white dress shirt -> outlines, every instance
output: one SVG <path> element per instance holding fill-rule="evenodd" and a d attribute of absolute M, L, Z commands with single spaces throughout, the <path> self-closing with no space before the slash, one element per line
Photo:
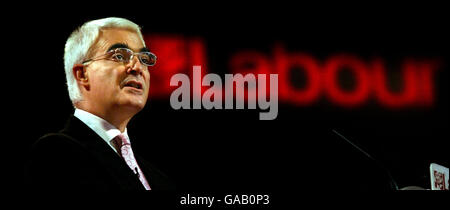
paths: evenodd
<path fill-rule="evenodd" d="M 119 151 L 115 148 L 113 140 L 117 135 L 121 134 L 120 130 L 105 120 L 95 115 L 80 109 L 75 109 L 75 111 L 74 116 L 81 120 L 84 123 L 102 138 L 118 155 L 120 155 Z M 128 138 L 129 139 L 127 132 L 127 131 L 126 127 L 125 130 L 122 134 Z"/>

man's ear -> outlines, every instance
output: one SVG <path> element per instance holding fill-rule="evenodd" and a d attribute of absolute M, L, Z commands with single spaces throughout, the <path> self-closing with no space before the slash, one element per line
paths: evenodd
<path fill-rule="evenodd" d="M 73 74 L 76 81 L 80 84 L 88 89 L 89 87 L 89 80 L 85 65 L 79 64 L 75 64 L 73 67 Z"/>

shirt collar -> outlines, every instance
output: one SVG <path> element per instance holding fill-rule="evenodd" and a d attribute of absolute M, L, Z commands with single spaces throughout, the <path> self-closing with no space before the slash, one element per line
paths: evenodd
<path fill-rule="evenodd" d="M 129 137 L 127 133 L 127 128 L 124 129 L 126 130 L 122 133 L 114 126 L 105 120 L 95 115 L 83 110 L 79 109 L 76 108 L 75 111 L 74 116 L 81 120 L 84 123 L 96 133 L 117 153 L 119 152 L 117 150 L 112 142 L 112 141 L 117 135 L 122 134 L 127 138 L 129 139 Z"/>

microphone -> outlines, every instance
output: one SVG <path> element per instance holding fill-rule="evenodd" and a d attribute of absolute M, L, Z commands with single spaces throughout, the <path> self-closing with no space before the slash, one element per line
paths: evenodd
<path fill-rule="evenodd" d="M 390 187 L 395 191 L 399 190 L 398 186 L 396 182 L 389 171 L 382 163 L 378 161 L 365 151 L 356 145 L 334 129 L 332 129 L 333 132 L 355 148 L 371 160 L 375 162 L 377 166 L 381 168 L 387 175 L 390 181 Z"/>
<path fill-rule="evenodd" d="M 134 168 L 135 174 L 138 178 L 140 178 L 140 175 L 137 167 Z"/>

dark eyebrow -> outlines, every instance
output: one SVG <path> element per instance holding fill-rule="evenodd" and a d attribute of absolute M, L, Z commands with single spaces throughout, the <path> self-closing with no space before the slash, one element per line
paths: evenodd
<path fill-rule="evenodd" d="M 107 51 L 108 52 L 115 49 L 120 48 L 125 48 L 130 49 L 128 45 L 124 43 L 118 43 L 114 44 L 110 47 L 109 48 Z"/>
<path fill-rule="evenodd" d="M 144 47 L 140 49 L 139 52 L 150 52 L 150 50 L 146 47 Z"/>
<path fill-rule="evenodd" d="M 108 52 L 115 49 L 120 48 L 125 48 L 130 49 L 130 48 L 127 44 L 123 43 L 115 43 L 117 44 L 113 44 L 107 51 Z M 144 47 L 140 49 L 139 52 L 150 52 L 150 50 L 146 47 Z"/>

